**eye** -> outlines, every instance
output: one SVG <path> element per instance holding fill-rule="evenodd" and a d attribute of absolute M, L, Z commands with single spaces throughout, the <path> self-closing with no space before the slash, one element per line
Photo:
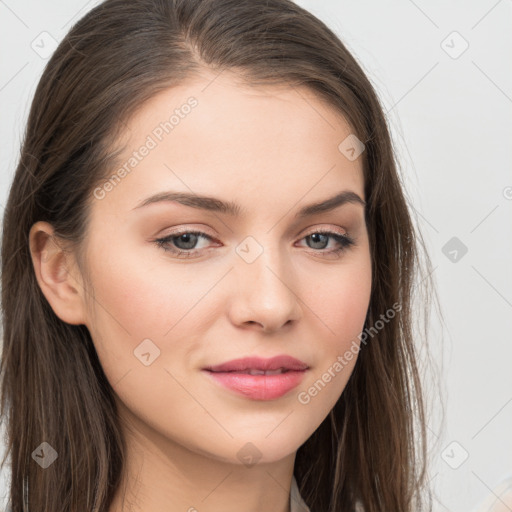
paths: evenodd
<path fill-rule="evenodd" d="M 196 247 L 201 238 L 208 241 L 214 241 L 213 237 L 201 231 L 185 231 L 173 233 L 165 237 L 157 239 L 154 242 L 165 251 L 179 258 L 189 258 L 195 256 L 206 247 Z M 319 249 L 314 251 L 320 254 L 331 255 L 337 255 L 344 251 L 356 243 L 354 239 L 345 234 L 323 230 L 316 230 L 305 236 L 300 240 L 310 240 L 313 246 L 308 246 L 313 249 Z M 334 240 L 335 247 L 328 250 L 325 250 L 329 243 L 330 239 Z"/>
<path fill-rule="evenodd" d="M 205 233 L 198 231 L 183 231 L 178 233 L 174 233 L 163 238 L 157 239 L 154 242 L 165 251 L 173 254 L 178 257 L 191 257 L 201 250 L 196 247 L 197 241 L 202 238 L 212 241 L 214 239 Z"/>
<path fill-rule="evenodd" d="M 313 246 L 312 248 L 322 250 L 321 254 L 332 255 L 338 255 L 349 248 L 350 246 L 355 245 L 355 240 L 346 234 L 317 229 L 304 237 L 303 240 L 310 240 Z M 327 251 L 323 251 L 329 243 L 329 239 L 334 239 L 335 247 Z"/>

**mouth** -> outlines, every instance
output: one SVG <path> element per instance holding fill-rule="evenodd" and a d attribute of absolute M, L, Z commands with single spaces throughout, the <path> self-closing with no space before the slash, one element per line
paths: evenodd
<path fill-rule="evenodd" d="M 285 373 L 292 371 L 296 371 L 297 370 L 292 370 L 285 368 L 281 368 L 273 370 L 263 370 L 255 368 L 249 368 L 251 369 L 241 370 L 222 371 L 206 370 L 214 373 L 231 373 L 236 374 L 259 375 L 277 375 Z"/>
<path fill-rule="evenodd" d="M 255 400 L 273 400 L 284 396 L 300 384 L 309 368 L 307 364 L 289 356 L 279 356 L 270 359 L 248 358 L 233 360 L 222 364 L 201 369 L 206 373 L 217 383 L 221 385 L 224 389 L 228 389 L 237 394 Z"/>

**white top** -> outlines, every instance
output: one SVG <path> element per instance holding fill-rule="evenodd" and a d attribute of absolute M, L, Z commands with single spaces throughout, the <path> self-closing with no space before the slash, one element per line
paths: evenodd
<path fill-rule="evenodd" d="M 302 498 L 299 491 L 297 482 L 294 475 L 293 477 L 291 486 L 290 497 L 290 512 L 311 512 L 310 510 Z"/>
<path fill-rule="evenodd" d="M 492 493 L 490 493 L 485 501 L 479 504 L 479 506 L 473 509 L 473 512 L 509 512 L 512 508 L 512 474 L 510 474 L 501 481 L 500 485 L 496 487 Z M 290 496 L 290 512 L 311 512 L 301 497 L 295 477 L 293 477 L 292 482 Z"/>
<path fill-rule="evenodd" d="M 302 498 L 299 491 L 297 482 L 294 476 L 292 482 L 290 494 L 290 512 L 311 512 L 311 511 L 306 504 Z M 365 512 L 360 501 L 357 501 L 355 505 L 355 512 Z M 496 512 L 502 512 L 501 510 L 497 510 Z M 503 512 L 509 512 L 508 510 Z M 492 512 L 495 512 L 494 509 Z"/>

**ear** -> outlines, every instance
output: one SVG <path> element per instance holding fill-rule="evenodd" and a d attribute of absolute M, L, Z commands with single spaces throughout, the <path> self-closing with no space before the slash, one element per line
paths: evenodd
<path fill-rule="evenodd" d="M 39 221 L 32 226 L 29 233 L 29 245 L 36 278 L 41 289 L 56 315 L 62 320 L 67 323 L 76 325 L 85 324 L 85 299 L 81 276 L 77 269 L 76 262 L 72 254 L 64 250 L 63 244 L 59 243 L 52 226 L 46 222 Z"/>

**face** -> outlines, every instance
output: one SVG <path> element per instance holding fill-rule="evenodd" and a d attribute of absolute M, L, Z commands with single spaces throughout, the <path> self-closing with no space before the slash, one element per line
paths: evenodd
<path fill-rule="evenodd" d="M 112 173 L 113 179 L 94 190 L 85 259 L 94 297 L 84 293 L 86 321 L 106 376 L 114 389 L 123 415 L 169 443 L 212 458 L 242 464 L 244 451 L 265 463 L 292 455 L 320 425 L 341 395 L 357 360 L 358 334 L 362 331 L 370 299 L 371 277 L 370 250 L 364 216 L 364 189 L 362 158 L 348 158 L 338 147 L 353 131 L 343 118 L 309 90 L 273 86 L 253 88 L 242 84 L 226 71 L 214 81 L 210 74 L 158 94 L 132 117 L 124 134 L 125 149 Z M 280 375 L 214 374 L 204 368 L 247 357 L 271 358 L 283 355 L 294 357 L 308 369 L 290 370 Z M 306 208 L 344 193 L 332 208 Z M 278 366 L 290 368 L 289 361 L 279 360 Z"/>

